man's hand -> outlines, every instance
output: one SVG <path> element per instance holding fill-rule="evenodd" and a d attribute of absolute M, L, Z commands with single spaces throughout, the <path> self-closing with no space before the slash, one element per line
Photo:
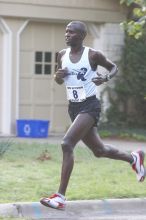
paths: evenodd
<path fill-rule="evenodd" d="M 98 73 L 97 72 L 97 77 L 92 78 L 92 82 L 96 83 L 94 84 L 98 86 L 102 84 L 103 84 L 103 83 L 108 81 L 107 75 L 102 74 Z"/>
<path fill-rule="evenodd" d="M 55 77 L 58 79 L 63 79 L 67 74 L 68 73 L 67 68 L 63 68 L 65 69 L 58 69 L 56 73 L 55 72 Z"/>
<path fill-rule="evenodd" d="M 54 75 L 54 77 L 55 81 L 59 84 L 61 84 L 65 81 L 63 79 L 66 75 L 67 77 L 68 72 L 67 68 L 63 68 L 65 69 L 58 69 Z"/>

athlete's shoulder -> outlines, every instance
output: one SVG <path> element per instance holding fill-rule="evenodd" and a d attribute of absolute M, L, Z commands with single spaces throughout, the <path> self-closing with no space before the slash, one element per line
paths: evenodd
<path fill-rule="evenodd" d="M 96 69 L 97 67 L 97 65 L 101 65 L 104 61 L 105 63 L 106 58 L 102 51 L 93 49 L 94 48 L 90 48 L 89 51 L 89 61 L 92 68 L 92 69 Z"/>
<path fill-rule="evenodd" d="M 104 54 L 101 50 L 96 50 L 92 48 L 90 48 L 89 51 L 89 59 L 95 61 L 96 61 L 97 64 L 99 64 L 105 60 L 106 60 L 106 58 Z"/>
<path fill-rule="evenodd" d="M 104 54 L 101 50 L 96 50 L 92 48 L 89 48 L 89 52 L 91 56 L 101 57 L 105 55 Z"/>
<path fill-rule="evenodd" d="M 62 49 L 62 50 L 58 52 L 58 55 L 61 57 L 65 54 L 67 49 Z"/>

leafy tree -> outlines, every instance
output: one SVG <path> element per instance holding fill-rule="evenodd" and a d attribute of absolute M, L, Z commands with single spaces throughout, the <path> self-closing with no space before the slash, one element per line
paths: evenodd
<path fill-rule="evenodd" d="M 145 24 L 146 4 L 146 0 L 121 0 L 121 3 L 126 3 L 129 7 L 132 6 L 125 22 L 122 23 L 125 29 L 125 44 L 124 46 L 120 64 L 120 75 L 117 77 L 115 85 L 114 92 L 109 88 L 109 97 L 111 105 L 107 112 L 108 122 L 113 125 L 133 127 L 146 127 L 146 29 Z"/>
<path fill-rule="evenodd" d="M 114 122 L 117 126 L 117 124 L 126 126 L 139 127 L 146 127 L 146 100 L 145 96 L 146 92 L 146 41 L 146 35 L 144 34 L 142 38 L 138 41 L 135 39 L 128 36 L 125 39 L 125 44 L 122 57 L 121 64 L 121 73 L 116 81 L 114 90 L 115 94 L 110 96 L 111 107 L 107 113 L 109 121 Z"/>
<path fill-rule="evenodd" d="M 144 28 L 146 21 L 146 0 L 120 0 L 121 5 L 122 4 L 126 4 L 128 6 L 129 10 L 128 17 L 127 15 L 127 20 L 122 23 L 122 24 L 124 28 L 130 36 L 134 36 L 137 40 L 138 39 L 143 35 Z"/>

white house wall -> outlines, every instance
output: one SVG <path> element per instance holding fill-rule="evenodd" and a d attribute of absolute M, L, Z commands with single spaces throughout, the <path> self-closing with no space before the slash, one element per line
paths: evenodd
<path fill-rule="evenodd" d="M 16 119 L 43 119 L 50 120 L 50 132 L 63 132 L 70 126 L 70 120 L 67 114 L 67 104 L 65 90 L 64 86 L 60 86 L 55 83 L 53 78 L 53 74 L 55 70 L 55 53 L 65 47 L 66 47 L 64 39 L 65 25 L 72 20 L 82 20 L 88 25 L 88 35 L 85 44 L 94 48 L 102 50 L 111 60 L 118 61 L 120 57 L 121 48 L 123 44 L 123 33 L 120 29 L 119 22 L 123 20 L 125 16 L 125 11 L 117 2 L 117 0 L 79 0 L 75 1 L 61 0 L 8 0 L 2 1 L 0 0 L 0 17 L 3 22 L 2 26 L 6 25 L 7 29 L 0 26 L 0 54 L 2 58 L 0 61 L 0 103 L 2 107 L 0 110 L 0 133 L 5 134 L 16 134 Z M 53 57 L 51 75 L 39 76 L 34 74 L 35 51 L 51 51 Z M 102 86 L 98 91 L 99 96 L 103 87 Z M 6 64 L 6 57 L 8 57 L 8 67 Z M 108 106 L 108 102 L 106 100 L 104 105 Z M 6 104 L 5 100 L 9 100 Z"/>
<path fill-rule="evenodd" d="M 93 47 L 98 50 L 101 50 L 106 56 L 106 57 L 110 59 L 114 62 L 118 64 L 119 61 L 121 56 L 122 48 L 124 44 L 124 32 L 120 26 L 119 24 L 113 23 L 106 23 L 104 24 L 92 24 L 88 25 L 88 28 L 90 32 L 94 37 L 93 42 Z M 110 105 L 107 92 L 105 89 L 106 88 L 106 84 L 104 84 L 99 87 L 97 87 L 97 97 L 100 98 L 102 91 L 102 97 L 103 101 L 102 110 L 104 112 L 108 109 Z M 99 67 L 98 70 L 99 72 L 103 72 L 104 73 L 105 71 L 106 70 L 101 67 Z M 108 82 L 108 85 L 113 86 L 114 84 L 114 80 Z M 102 120 L 106 120 L 106 118 L 102 118 Z"/>
<path fill-rule="evenodd" d="M 125 11 L 120 5 L 118 0 L 63 0 L 10 0 L 0 0 L 0 12 L 2 16 L 7 16 L 28 18 L 39 19 L 37 18 L 46 19 L 57 20 L 61 21 L 68 20 L 81 20 L 93 22 L 119 22 L 125 18 Z"/>

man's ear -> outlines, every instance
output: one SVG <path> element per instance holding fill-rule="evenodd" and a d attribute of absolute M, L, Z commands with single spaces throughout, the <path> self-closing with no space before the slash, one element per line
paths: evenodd
<path fill-rule="evenodd" d="M 82 40 L 84 40 L 87 34 L 83 32 L 81 33 L 80 33 Z"/>

